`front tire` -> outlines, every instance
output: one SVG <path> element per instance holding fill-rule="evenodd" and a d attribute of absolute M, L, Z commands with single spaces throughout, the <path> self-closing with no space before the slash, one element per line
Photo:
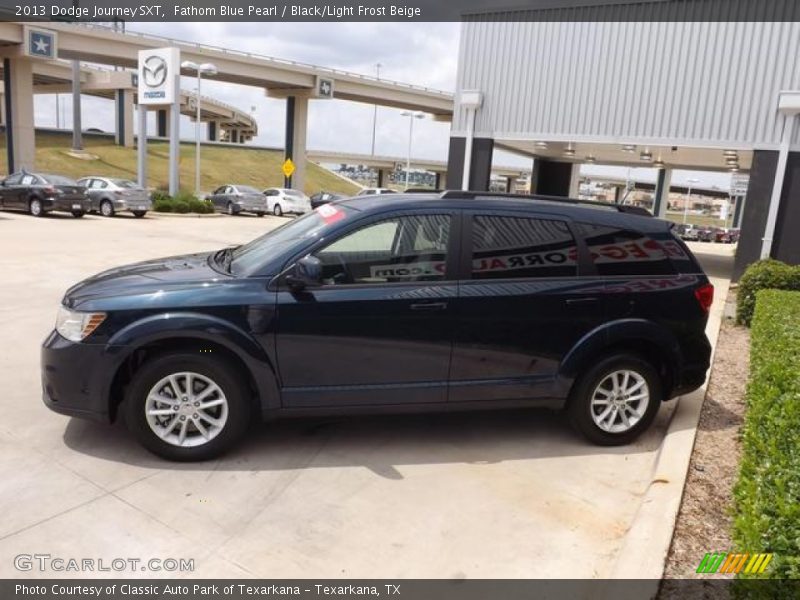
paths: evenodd
<path fill-rule="evenodd" d="M 137 218 L 142 218 L 146 215 L 147 211 L 143 211 L 135 210 L 137 211 L 132 211 L 133 215 Z"/>
<path fill-rule="evenodd" d="M 115 210 L 112 202 L 108 200 L 103 200 L 100 204 L 100 212 L 102 216 L 107 217 L 113 217 L 115 214 Z"/>
<path fill-rule="evenodd" d="M 218 357 L 213 358 L 197 353 L 181 352 L 163 355 L 146 363 L 135 375 L 126 397 L 125 415 L 128 428 L 145 448 L 163 458 L 176 461 L 200 461 L 216 458 L 228 450 L 244 436 L 251 417 L 251 407 L 248 388 L 240 371 L 232 362 Z"/>
<path fill-rule="evenodd" d="M 71 213 L 74 218 L 82 218 L 85 214 L 85 212 L 83 211 L 72 211 Z"/>
<path fill-rule="evenodd" d="M 663 398 L 661 379 L 655 368 L 648 362 L 633 354 L 620 353 L 601 360 L 584 374 L 575 385 L 567 405 L 567 412 L 571 425 L 591 442 L 604 446 L 624 445 L 630 443 L 650 426 L 657 413 Z"/>
<path fill-rule="evenodd" d="M 278 217 L 283 216 L 283 211 L 281 205 L 278 203 L 276 203 L 273 208 L 273 214 Z"/>
<path fill-rule="evenodd" d="M 228 215 L 233 216 L 237 214 L 237 212 L 233 204 L 234 203 L 228 202 L 226 206 L 226 211 Z"/>

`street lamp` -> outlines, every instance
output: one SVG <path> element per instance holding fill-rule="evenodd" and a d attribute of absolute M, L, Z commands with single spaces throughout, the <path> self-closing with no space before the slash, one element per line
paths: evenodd
<path fill-rule="evenodd" d="M 371 153 L 374 157 L 375 154 L 376 136 L 377 107 L 377 104 L 374 105 L 373 117 L 372 138 Z M 380 81 L 380 70 L 383 65 L 379 62 L 375 64 L 376 70 L 376 79 Z"/>
<path fill-rule="evenodd" d="M 687 180 L 688 184 L 688 192 L 687 196 L 684 201 L 684 205 L 683 224 L 687 224 L 688 206 L 691 199 L 692 188 L 693 184 L 699 183 L 700 180 L 695 178 L 691 178 Z"/>
<path fill-rule="evenodd" d="M 420 112 L 403 111 L 400 116 L 409 117 L 409 129 L 408 148 L 406 166 L 406 175 L 405 180 L 406 190 L 409 186 L 410 166 L 412 146 L 413 128 L 414 119 L 420 119 L 424 118 L 424 114 Z"/>
<path fill-rule="evenodd" d="M 180 68 L 196 72 L 197 81 L 196 96 L 195 137 L 196 152 L 195 163 L 195 195 L 199 197 L 200 193 L 200 147 L 201 107 L 201 82 L 203 73 L 210 76 L 216 75 L 217 69 L 215 65 L 210 63 L 204 63 L 200 64 L 190 61 L 183 61 Z"/>

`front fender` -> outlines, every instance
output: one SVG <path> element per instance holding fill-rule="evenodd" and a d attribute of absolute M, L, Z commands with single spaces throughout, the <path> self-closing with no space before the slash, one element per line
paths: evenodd
<path fill-rule="evenodd" d="M 676 368 L 680 363 L 680 349 L 677 339 L 669 330 L 650 321 L 642 319 L 621 319 L 604 324 L 591 331 L 579 340 L 562 361 L 559 368 L 559 379 L 570 385 L 592 359 L 602 354 L 605 349 L 614 346 L 623 345 L 627 342 L 634 344 L 647 344 L 656 347 L 661 354 L 668 362 L 668 366 L 672 369 Z"/>
<path fill-rule="evenodd" d="M 115 365 L 113 373 L 138 349 L 160 341 L 177 340 L 206 340 L 222 346 L 238 357 L 249 371 L 255 382 L 262 409 L 278 408 L 281 404 L 277 381 L 277 373 L 274 363 L 256 339 L 250 334 L 234 324 L 218 317 L 199 313 L 183 312 L 152 315 L 131 323 L 119 331 L 108 340 L 104 351 L 113 361 Z M 109 393 L 113 376 L 108 383 Z"/>

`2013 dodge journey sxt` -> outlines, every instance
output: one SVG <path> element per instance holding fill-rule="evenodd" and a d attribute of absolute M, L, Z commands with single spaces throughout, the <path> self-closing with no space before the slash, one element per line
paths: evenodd
<path fill-rule="evenodd" d="M 56 412 L 110 422 L 122 414 L 137 439 L 154 453 L 173 460 L 203 460 L 219 455 L 243 436 L 254 413 L 264 418 L 378 411 L 422 411 L 537 406 L 563 408 L 574 427 L 592 442 L 607 445 L 628 443 L 650 425 L 661 403 L 703 385 L 711 351 L 704 332 L 714 289 L 684 243 L 671 232 L 670 225 L 636 208 L 533 197 L 515 197 L 472 192 L 445 192 L 441 194 L 398 194 L 347 199 L 326 205 L 247 244 L 213 252 L 148 261 L 107 271 L 77 284 L 65 293 L 55 329 L 44 342 L 42 357 L 43 401 Z"/>

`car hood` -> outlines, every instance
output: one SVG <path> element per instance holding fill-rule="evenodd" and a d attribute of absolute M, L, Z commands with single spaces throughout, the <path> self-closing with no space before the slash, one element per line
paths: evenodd
<path fill-rule="evenodd" d="M 65 294 L 64 303 L 70 307 L 74 307 L 86 301 L 129 294 L 142 294 L 159 291 L 163 291 L 167 288 L 184 288 L 216 282 L 226 281 L 232 277 L 213 269 L 208 262 L 212 252 L 169 257 L 136 263 L 107 270 L 82 281 L 69 289 Z"/>

